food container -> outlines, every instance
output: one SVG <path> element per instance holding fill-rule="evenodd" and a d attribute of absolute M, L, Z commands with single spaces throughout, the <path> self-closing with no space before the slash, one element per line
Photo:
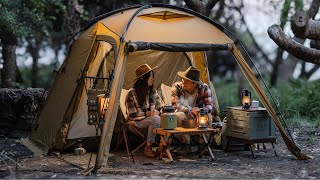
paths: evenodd
<path fill-rule="evenodd" d="M 253 100 L 252 103 L 251 108 L 258 108 L 259 106 L 259 101 Z"/>

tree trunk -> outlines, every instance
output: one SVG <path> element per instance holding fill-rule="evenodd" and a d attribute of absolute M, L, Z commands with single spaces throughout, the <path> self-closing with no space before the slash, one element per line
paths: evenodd
<path fill-rule="evenodd" d="M 271 78 L 270 83 L 271 86 L 275 86 L 277 85 L 277 81 L 279 73 L 279 67 L 283 60 L 282 58 L 283 54 L 284 51 L 282 49 L 278 48 L 277 51 L 277 55 L 275 61 L 272 65 L 273 66 L 273 70 L 271 74 Z"/>
<path fill-rule="evenodd" d="M 39 87 L 38 86 L 38 57 L 39 59 L 38 51 L 33 53 L 32 52 L 32 56 L 31 54 L 33 61 L 31 73 L 31 84 L 33 88 Z"/>
<path fill-rule="evenodd" d="M 223 15 L 224 14 L 225 0 L 220 0 L 219 7 L 215 15 L 214 20 L 218 21 Z"/>
<path fill-rule="evenodd" d="M 21 83 L 25 82 L 24 81 L 20 71 L 17 65 L 17 62 L 16 64 L 16 82 Z"/>
<path fill-rule="evenodd" d="M 314 18 L 319 10 L 320 2 L 320 0 L 313 0 L 311 3 L 310 7 L 308 11 L 308 16 L 313 19 L 314 19 Z"/>
<path fill-rule="evenodd" d="M 288 82 L 293 80 L 293 74 L 297 64 L 298 64 L 299 61 L 300 60 L 295 57 L 289 54 L 286 60 L 282 62 L 279 66 L 278 71 L 279 71 L 278 76 L 277 84 L 284 83 Z"/>
<path fill-rule="evenodd" d="M 15 87 L 16 75 L 16 52 L 15 54 L 16 48 L 16 44 L 7 44 L 6 42 L 2 42 L 2 46 L 3 64 L 3 68 L 1 74 L 1 87 L 4 88 L 13 88 Z"/>
<path fill-rule="evenodd" d="M 176 2 L 176 6 L 183 7 L 183 0 L 175 0 Z"/>
<path fill-rule="evenodd" d="M 81 27 L 80 16 L 83 11 L 81 6 L 78 4 L 78 0 L 69 0 L 67 4 L 67 28 L 68 40 L 73 39 L 71 38 L 76 38 L 76 36 L 74 37 L 75 34 L 79 32 Z"/>
<path fill-rule="evenodd" d="M 296 37 L 303 38 L 315 39 L 320 40 L 320 30 L 319 32 L 320 26 L 320 21 L 310 20 L 307 12 L 300 12 L 302 11 L 298 12 L 294 15 L 291 25 L 291 28 Z"/>
<path fill-rule="evenodd" d="M 33 61 L 31 73 L 31 85 L 33 88 L 38 87 L 38 68 L 39 52 L 41 45 L 41 40 L 34 40 L 34 43 L 31 39 L 31 41 L 29 41 L 28 50 L 31 55 Z"/>
<path fill-rule="evenodd" d="M 306 71 L 306 67 L 304 66 L 306 66 L 306 62 L 303 62 L 302 64 L 302 68 L 301 72 L 299 76 L 299 78 L 309 79 L 320 67 L 319 65 L 315 65 L 310 69 L 312 70 Z"/>
<path fill-rule="evenodd" d="M 316 49 L 320 50 L 320 40 L 311 40 L 310 43 L 310 47 Z"/>
<path fill-rule="evenodd" d="M 279 73 L 277 82 L 280 83 L 291 81 L 293 80 L 293 74 L 297 64 L 299 61 L 299 59 L 290 54 L 289 54 L 287 58 L 279 65 L 279 69 L 277 70 L 280 70 Z M 303 44 L 305 39 L 295 38 L 294 39 L 301 44 Z"/>
<path fill-rule="evenodd" d="M 191 9 L 207 17 L 209 17 L 211 10 L 216 4 L 219 0 L 210 0 L 206 1 L 206 4 L 204 1 L 194 0 L 184 0 L 187 6 Z"/>

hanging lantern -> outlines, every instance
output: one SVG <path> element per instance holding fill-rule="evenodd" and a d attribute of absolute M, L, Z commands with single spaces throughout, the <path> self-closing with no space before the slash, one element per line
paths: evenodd
<path fill-rule="evenodd" d="M 109 98 L 106 97 L 105 94 L 101 94 L 97 96 L 97 98 L 99 109 L 101 119 L 103 117 L 104 117 L 106 110 L 108 107 L 109 102 Z"/>
<path fill-rule="evenodd" d="M 208 112 L 206 108 L 200 108 L 200 109 L 197 115 L 197 123 L 198 129 L 207 129 L 209 121 Z"/>
<path fill-rule="evenodd" d="M 251 96 L 251 92 L 249 90 L 245 89 L 243 91 L 242 89 L 241 95 L 242 109 L 250 109 L 250 107 L 252 103 Z"/>

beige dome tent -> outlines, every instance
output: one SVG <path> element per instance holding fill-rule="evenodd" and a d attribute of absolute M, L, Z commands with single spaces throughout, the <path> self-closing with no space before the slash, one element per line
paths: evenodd
<path fill-rule="evenodd" d="M 66 144 L 66 140 L 90 137 L 100 136 L 99 149 L 97 156 L 95 167 L 100 168 L 104 159 L 102 154 L 108 154 L 119 105 L 120 94 L 122 89 L 127 89 L 132 86 L 135 68 L 144 62 L 153 67 L 157 65 L 156 82 L 157 88 L 162 83 L 170 86 L 177 78 L 176 73 L 180 70 L 185 70 L 188 66 L 193 65 L 202 71 L 202 81 L 209 83 L 209 77 L 205 52 L 209 50 L 226 50 L 233 54 L 242 71 L 245 75 L 262 103 L 266 108 L 277 126 L 289 149 L 294 155 L 301 159 L 307 158 L 286 134 L 263 90 L 232 39 L 236 39 L 226 29 L 209 19 L 193 11 L 175 6 L 159 4 L 140 5 L 118 10 L 95 18 L 91 23 L 80 32 L 71 45 L 67 56 L 55 78 L 46 102 L 38 117 L 39 127 L 30 135 L 29 139 L 46 151 L 53 149 L 62 149 Z M 109 98 L 108 107 L 105 114 L 102 126 L 102 133 L 96 126 L 88 124 L 87 93 L 92 84 L 104 90 Z"/>

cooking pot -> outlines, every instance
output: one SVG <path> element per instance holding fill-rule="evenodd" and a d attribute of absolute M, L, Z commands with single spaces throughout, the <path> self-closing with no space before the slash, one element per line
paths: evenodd
<path fill-rule="evenodd" d="M 185 128 L 195 128 L 196 126 L 196 119 L 193 119 L 192 118 L 188 119 L 182 120 L 182 127 Z"/>

